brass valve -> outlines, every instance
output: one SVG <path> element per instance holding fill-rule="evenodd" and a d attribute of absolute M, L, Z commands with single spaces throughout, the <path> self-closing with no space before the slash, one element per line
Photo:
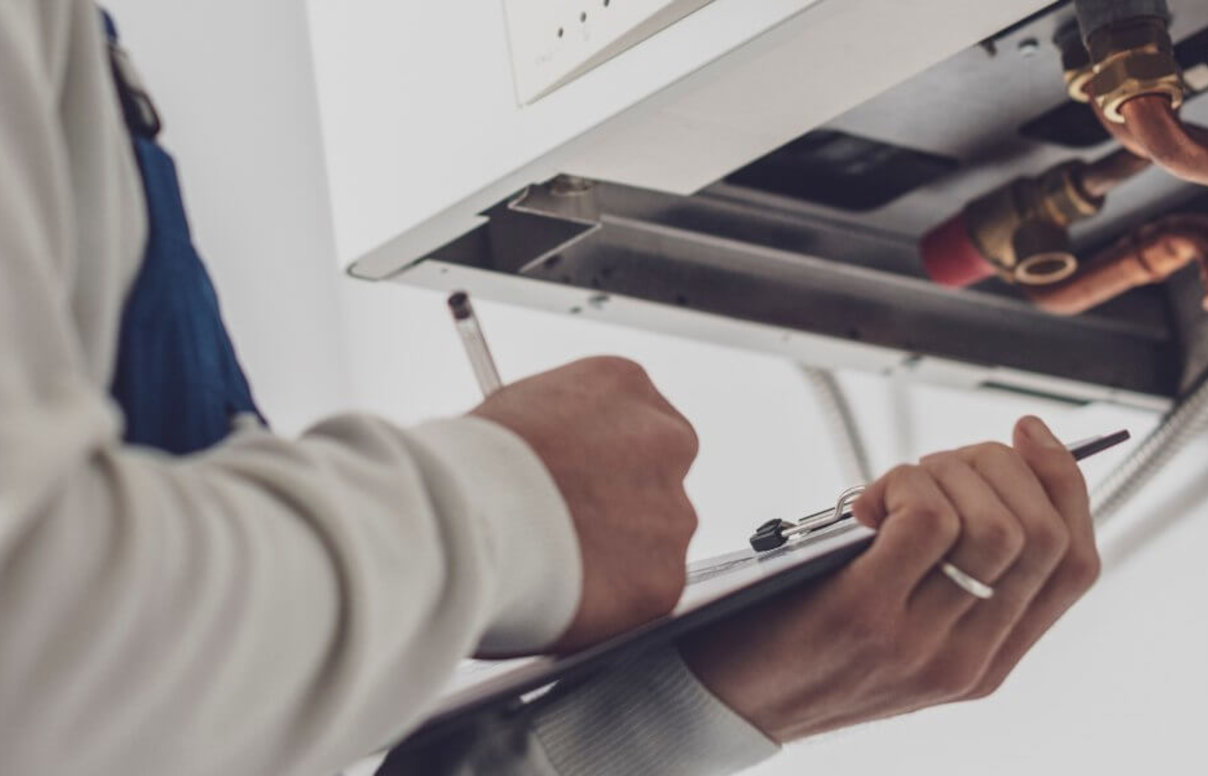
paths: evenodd
<path fill-rule="evenodd" d="M 996 267 L 1005 280 L 1026 285 L 1045 285 L 1061 281 L 1077 271 L 1078 263 L 1071 247 L 1066 227 L 1075 221 L 1090 217 L 1101 209 L 1105 198 L 1090 195 L 1082 186 L 1082 173 L 1086 166 L 1083 162 L 1075 161 L 1056 166 L 1033 178 L 1020 178 L 968 204 L 964 213 L 970 239 L 979 253 Z"/>

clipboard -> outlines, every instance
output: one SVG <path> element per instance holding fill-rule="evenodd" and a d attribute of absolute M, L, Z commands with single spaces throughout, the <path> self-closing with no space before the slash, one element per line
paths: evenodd
<path fill-rule="evenodd" d="M 770 521 L 760 526 L 751 538 L 751 548 L 689 564 L 687 588 L 674 612 L 577 653 L 559 657 L 538 657 L 502 662 L 461 673 L 433 709 L 426 721 L 393 749 L 404 750 L 424 744 L 473 721 L 481 715 L 524 705 L 526 700 L 557 683 L 581 681 L 618 666 L 650 650 L 674 643 L 685 635 L 789 591 L 817 581 L 846 565 L 872 543 L 876 532 L 854 520 L 850 507 L 863 488 L 856 488 L 843 492 L 834 506 L 793 521 Z M 1067 446 L 1078 461 L 1130 439 L 1126 430 Z"/>

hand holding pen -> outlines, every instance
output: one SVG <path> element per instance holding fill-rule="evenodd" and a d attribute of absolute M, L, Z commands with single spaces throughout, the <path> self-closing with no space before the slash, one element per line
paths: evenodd
<path fill-rule="evenodd" d="M 550 565 L 581 564 L 582 589 L 575 614 L 552 648 L 561 652 L 592 644 L 669 612 L 679 599 L 685 582 L 687 548 L 696 526 L 696 514 L 682 486 L 695 457 L 698 443 L 692 427 L 659 393 L 639 365 L 619 358 L 589 358 L 498 388 L 501 384 L 479 322 L 467 296 L 460 292 L 449 298 L 449 307 L 486 401 L 471 414 L 502 426 L 519 436 L 538 457 L 561 494 L 577 539 L 578 557 L 551 557 Z M 523 459 L 511 463 L 528 478 L 516 485 L 529 491 L 527 500 L 535 499 L 532 467 Z M 556 537 L 536 534 L 527 538 L 556 554 Z M 551 510 L 563 508 L 547 499 L 537 500 Z M 508 509 L 509 498 L 501 494 L 499 508 Z M 522 530 L 528 517 L 517 517 Z"/>

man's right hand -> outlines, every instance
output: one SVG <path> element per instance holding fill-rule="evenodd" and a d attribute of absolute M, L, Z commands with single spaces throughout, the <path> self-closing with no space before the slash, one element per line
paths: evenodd
<path fill-rule="evenodd" d="M 687 547 L 696 527 L 696 513 L 682 485 L 698 451 L 698 440 L 690 423 L 662 396 L 639 365 L 619 358 L 589 358 L 510 385 L 487 400 L 471 414 L 500 424 L 522 437 L 543 461 L 568 504 L 578 538 L 583 568 L 583 586 L 578 610 L 568 629 L 553 647 L 554 651 L 569 651 L 601 641 L 671 611 L 684 589 Z"/>

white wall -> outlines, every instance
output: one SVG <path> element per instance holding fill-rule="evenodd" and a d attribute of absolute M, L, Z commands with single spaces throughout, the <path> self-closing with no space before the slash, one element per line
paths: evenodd
<path fill-rule="evenodd" d="M 359 284 L 337 274 L 316 101 L 312 85 L 303 3 L 275 0 L 253 3 L 219 0 L 190 4 L 145 0 L 110 0 L 168 121 L 168 141 L 178 154 L 199 239 L 210 259 L 236 339 L 265 407 L 286 433 L 341 406 L 367 407 L 403 422 L 465 410 L 476 400 L 474 385 L 437 295 L 396 286 Z M 1144 768 L 1178 774 L 1205 772 L 1199 735 L 1208 688 L 1208 621 L 1202 615 L 1208 595 L 1205 447 L 1183 456 L 1116 528 L 1162 528 L 1159 538 L 1126 555 L 1120 542 L 1109 542 L 1109 568 L 1102 585 L 1039 647 L 997 699 L 979 705 L 937 710 L 806 743 L 759 770 L 761 774 L 900 774 L 938 776 L 980 774 L 1133 773 Z M 818 417 L 792 368 L 771 358 L 484 303 L 481 314 L 505 376 L 512 378 L 583 355 L 610 352 L 636 357 L 699 427 L 704 449 L 689 485 L 703 519 L 696 555 L 730 549 L 758 522 L 824 504 L 843 482 L 828 457 Z M 1126 424 L 1141 432 L 1149 418 L 1098 408 L 1074 411 L 919 387 L 897 395 L 879 378 L 848 376 L 881 468 L 903 455 L 988 437 L 1004 438 L 1015 415 L 1040 410 L 1071 438 Z M 900 426 L 915 428 L 914 441 L 894 435 Z"/>
<path fill-rule="evenodd" d="M 164 142 L 177 153 L 197 241 L 221 290 L 225 313 L 255 388 L 278 427 L 293 430 L 344 401 L 349 386 L 338 303 L 340 276 L 333 260 L 334 244 L 303 4 L 289 0 L 174 2 L 150 0 L 106 0 L 165 120 Z"/>

